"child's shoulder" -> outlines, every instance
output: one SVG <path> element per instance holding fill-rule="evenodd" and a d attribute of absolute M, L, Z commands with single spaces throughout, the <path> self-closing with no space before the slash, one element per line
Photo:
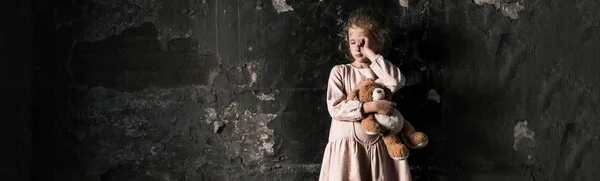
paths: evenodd
<path fill-rule="evenodd" d="M 350 63 L 346 63 L 348 64 L 340 64 L 336 65 L 331 69 L 330 76 L 340 77 L 344 77 L 348 75 L 352 71 L 353 67 Z"/>
<path fill-rule="evenodd" d="M 333 68 L 332 66 L 331 72 L 344 72 L 351 68 L 351 64 L 349 63 L 345 63 L 347 64 L 341 64 L 335 65 Z"/>

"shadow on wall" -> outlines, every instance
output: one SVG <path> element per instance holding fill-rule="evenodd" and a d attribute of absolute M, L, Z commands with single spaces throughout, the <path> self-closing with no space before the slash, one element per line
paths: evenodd
<path fill-rule="evenodd" d="M 402 60 L 393 62 L 396 65 L 400 67 L 407 80 L 406 86 L 399 90 L 393 97 L 393 101 L 397 103 L 397 108 L 414 127 L 418 131 L 426 133 L 430 140 L 429 145 L 421 149 L 411 150 L 409 160 L 414 180 L 437 180 L 441 170 L 441 163 L 445 159 L 447 140 L 446 141 L 447 134 L 441 101 L 441 95 L 444 90 L 442 86 L 442 76 L 441 65 L 447 54 L 444 45 L 447 37 L 443 28 L 431 27 L 427 25 L 411 25 L 407 28 L 399 27 L 403 30 L 393 32 L 406 32 L 403 34 L 394 34 L 393 45 L 387 58 L 391 60 Z"/>

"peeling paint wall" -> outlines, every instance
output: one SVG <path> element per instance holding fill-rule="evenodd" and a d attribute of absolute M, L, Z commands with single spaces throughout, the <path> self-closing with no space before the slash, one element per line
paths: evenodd
<path fill-rule="evenodd" d="M 414 180 L 543 180 L 557 178 L 564 180 L 600 180 L 596 170 L 600 158 L 598 133 L 600 113 L 596 107 L 600 103 L 597 67 L 599 54 L 593 47 L 600 47 L 600 10 L 596 1 L 536 0 L 412 1 L 409 8 L 400 7 L 397 0 L 375 1 L 192 0 L 182 1 L 95 0 L 82 2 L 45 1 L 37 0 L 32 9 L 35 20 L 33 78 L 33 157 L 32 178 L 41 180 L 316 180 L 330 125 L 324 96 L 329 72 L 334 65 L 347 62 L 339 49 L 340 31 L 348 12 L 361 5 L 379 7 L 390 19 L 393 41 L 386 58 L 402 68 L 408 84 L 393 96 L 398 108 L 413 125 L 430 136 L 430 144 L 422 149 L 411 151 L 410 163 Z"/>
<path fill-rule="evenodd" d="M 527 155 L 528 159 L 532 159 L 535 157 L 532 154 L 536 152 L 535 147 L 536 144 L 535 139 L 535 133 L 529 129 L 529 125 L 527 121 L 528 120 L 523 120 L 516 123 L 514 128 L 514 132 L 513 137 L 514 135 L 514 141 L 513 148 L 515 151 L 523 153 Z"/>
<path fill-rule="evenodd" d="M 312 8 L 324 9 L 331 15 L 324 16 L 321 23 L 314 17 L 300 25 L 290 23 L 303 18 L 304 14 L 290 14 L 296 9 L 284 1 L 195 1 L 95 1 L 61 4 L 40 1 L 36 7 L 40 31 L 51 31 L 55 34 L 38 34 L 37 41 L 41 44 L 36 50 L 52 56 L 38 56 L 35 67 L 39 67 L 36 87 L 38 91 L 36 143 L 40 149 L 36 151 L 36 179 L 49 178 L 60 180 L 261 180 L 268 178 L 314 179 L 318 172 L 321 153 L 324 148 L 329 122 L 322 96 L 330 67 L 339 61 L 335 52 L 335 37 L 328 40 L 316 39 L 308 34 L 333 37 L 339 33 L 323 22 L 341 20 L 340 5 L 333 9 L 326 9 L 336 3 L 303 5 L 300 9 L 307 12 Z M 330 48 L 327 54 L 322 53 L 323 48 Z M 49 122 L 42 118 L 55 116 Z M 322 59 L 322 63 L 311 63 Z"/>
<path fill-rule="evenodd" d="M 273 6 L 276 10 L 279 13 L 289 11 L 293 11 L 293 9 L 290 5 L 286 4 L 285 0 L 272 0 Z"/>
<path fill-rule="evenodd" d="M 503 15 L 512 19 L 516 19 L 519 18 L 518 12 L 523 10 L 525 9 L 522 4 L 524 3 L 523 0 L 473 0 L 475 4 L 480 5 L 486 4 L 490 4 L 492 5 L 502 13 L 502 15 Z"/>

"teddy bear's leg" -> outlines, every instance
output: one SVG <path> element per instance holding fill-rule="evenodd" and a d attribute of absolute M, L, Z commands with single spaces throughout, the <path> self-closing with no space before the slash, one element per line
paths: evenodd
<path fill-rule="evenodd" d="M 404 125 L 401 131 L 401 135 L 403 139 L 404 142 L 411 148 L 416 149 L 421 148 L 427 145 L 429 140 L 428 141 L 428 136 L 422 132 L 416 132 L 414 128 L 409 122 L 405 120 Z"/>
<path fill-rule="evenodd" d="M 385 133 L 382 133 L 382 138 L 387 147 L 388 153 L 392 159 L 397 160 L 403 160 L 407 159 L 409 155 L 409 151 L 406 145 L 402 144 L 398 138 L 397 138 L 396 134 L 390 131 L 389 131 Z"/>
<path fill-rule="evenodd" d="M 366 118 L 361 121 L 361 126 L 367 135 L 375 135 L 379 134 L 379 125 L 376 121 L 373 115 L 374 114 L 369 114 Z"/>

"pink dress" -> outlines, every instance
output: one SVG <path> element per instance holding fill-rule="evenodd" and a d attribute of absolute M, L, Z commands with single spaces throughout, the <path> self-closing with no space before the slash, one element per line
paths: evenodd
<path fill-rule="evenodd" d="M 370 180 L 377 181 L 407 181 L 411 180 L 410 170 L 407 161 L 395 161 L 388 155 L 386 147 L 379 135 L 370 136 L 365 134 L 360 125 L 362 103 L 354 100 L 346 100 L 347 93 L 354 89 L 358 84 L 367 78 L 373 78 L 382 83 L 395 92 L 405 84 L 405 80 L 399 68 L 395 66 L 380 55 L 378 55 L 376 59 L 371 63 L 370 68 L 357 68 L 350 64 L 338 65 L 332 68 L 329 79 L 327 93 L 327 100 L 328 110 L 332 119 L 328 142 L 324 152 L 319 179 L 321 181 L 366 181 Z"/>

